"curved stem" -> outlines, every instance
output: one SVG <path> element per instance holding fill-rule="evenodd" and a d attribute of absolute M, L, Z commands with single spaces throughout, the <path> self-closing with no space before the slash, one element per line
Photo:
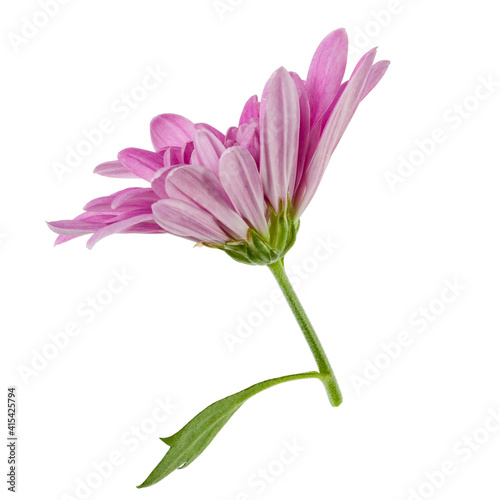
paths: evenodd
<path fill-rule="evenodd" d="M 289 375 L 266 380 L 262 382 L 257 383 L 247 388 L 232 396 L 240 395 L 245 400 L 255 395 L 264 390 L 279 384 L 291 381 L 304 379 L 317 378 L 321 380 L 325 379 L 325 375 L 314 371 L 301 373 Z"/>
<path fill-rule="evenodd" d="M 339 406 L 342 402 L 342 395 L 338 384 L 328 359 L 319 339 L 296 294 L 285 272 L 283 261 L 281 260 L 268 266 L 276 279 L 297 321 L 311 350 L 317 364 L 319 372 L 323 376 L 321 379 L 324 385 L 332 406 Z"/>

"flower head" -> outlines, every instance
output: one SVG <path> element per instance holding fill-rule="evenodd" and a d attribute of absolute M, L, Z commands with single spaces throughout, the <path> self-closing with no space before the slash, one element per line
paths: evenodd
<path fill-rule="evenodd" d="M 154 151 L 132 148 L 125 149 L 118 154 L 118 160 L 104 163 L 95 168 L 95 173 L 110 177 L 144 179 L 149 187 L 129 188 L 89 202 L 84 208 L 85 212 L 73 220 L 50 222 L 49 227 L 59 235 L 56 245 L 84 234 L 92 234 L 87 244 L 90 249 L 101 239 L 114 233 L 169 233 L 189 239 L 203 245 L 222 249 L 237 261 L 254 264 L 270 264 L 282 258 L 294 243 L 301 215 L 314 196 L 330 158 L 359 104 L 381 79 L 388 67 L 388 61 L 374 62 L 377 49 L 372 49 L 361 58 L 349 79 L 342 83 L 346 66 L 348 42 L 346 32 L 342 29 L 330 33 L 320 44 L 313 57 L 306 80 L 282 67 L 272 74 L 264 88 L 260 102 L 255 95 L 246 102 L 237 127 L 230 127 L 225 135 L 206 123 L 195 123 L 177 114 L 161 114 L 151 121 L 151 135 Z"/>

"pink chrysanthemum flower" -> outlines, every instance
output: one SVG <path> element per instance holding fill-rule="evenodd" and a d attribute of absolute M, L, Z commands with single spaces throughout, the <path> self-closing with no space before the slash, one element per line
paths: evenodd
<path fill-rule="evenodd" d="M 81 235 L 92 234 L 87 244 L 90 249 L 101 239 L 114 233 L 171 233 L 207 246 L 223 249 L 236 260 L 247 263 L 268 265 L 282 258 L 294 242 L 300 217 L 314 196 L 332 154 L 360 103 L 381 79 L 389 64 L 388 60 L 374 63 L 376 49 L 372 49 L 361 58 L 349 79 L 342 84 L 346 65 L 348 44 L 346 32 L 341 28 L 329 34 L 315 51 L 305 82 L 296 74 L 281 67 L 273 73 L 265 86 L 260 103 L 257 96 L 252 96 L 245 105 L 237 127 L 232 127 L 224 134 L 207 124 L 196 123 L 176 114 L 162 114 L 151 120 L 151 134 L 154 152 L 130 147 L 118 153 L 118 160 L 99 165 L 94 171 L 103 176 L 144 179 L 150 186 L 125 189 L 111 195 L 93 200 L 84 207 L 85 212 L 73 220 L 50 222 L 49 227 L 59 235 L 56 245 Z"/>

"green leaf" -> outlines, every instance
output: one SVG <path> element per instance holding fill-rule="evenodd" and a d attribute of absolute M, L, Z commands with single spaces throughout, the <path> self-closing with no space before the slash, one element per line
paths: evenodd
<path fill-rule="evenodd" d="M 212 404 L 202 411 L 180 430 L 172 436 L 160 439 L 170 447 L 165 456 L 142 484 L 138 488 L 150 486 L 160 481 L 177 469 L 186 467 L 202 453 L 232 416 L 243 404 L 247 400 L 254 395 L 268 388 L 281 383 L 301 379 L 323 377 L 317 372 L 307 372 L 268 380 L 254 385 L 246 389 Z"/>

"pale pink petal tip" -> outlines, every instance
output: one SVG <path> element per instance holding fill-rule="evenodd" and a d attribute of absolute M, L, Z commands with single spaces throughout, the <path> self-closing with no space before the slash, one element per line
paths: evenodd
<path fill-rule="evenodd" d="M 101 164 L 96 167 L 93 172 L 99 175 L 114 178 L 139 178 L 132 171 L 123 165 L 118 161 L 109 161 Z"/>

